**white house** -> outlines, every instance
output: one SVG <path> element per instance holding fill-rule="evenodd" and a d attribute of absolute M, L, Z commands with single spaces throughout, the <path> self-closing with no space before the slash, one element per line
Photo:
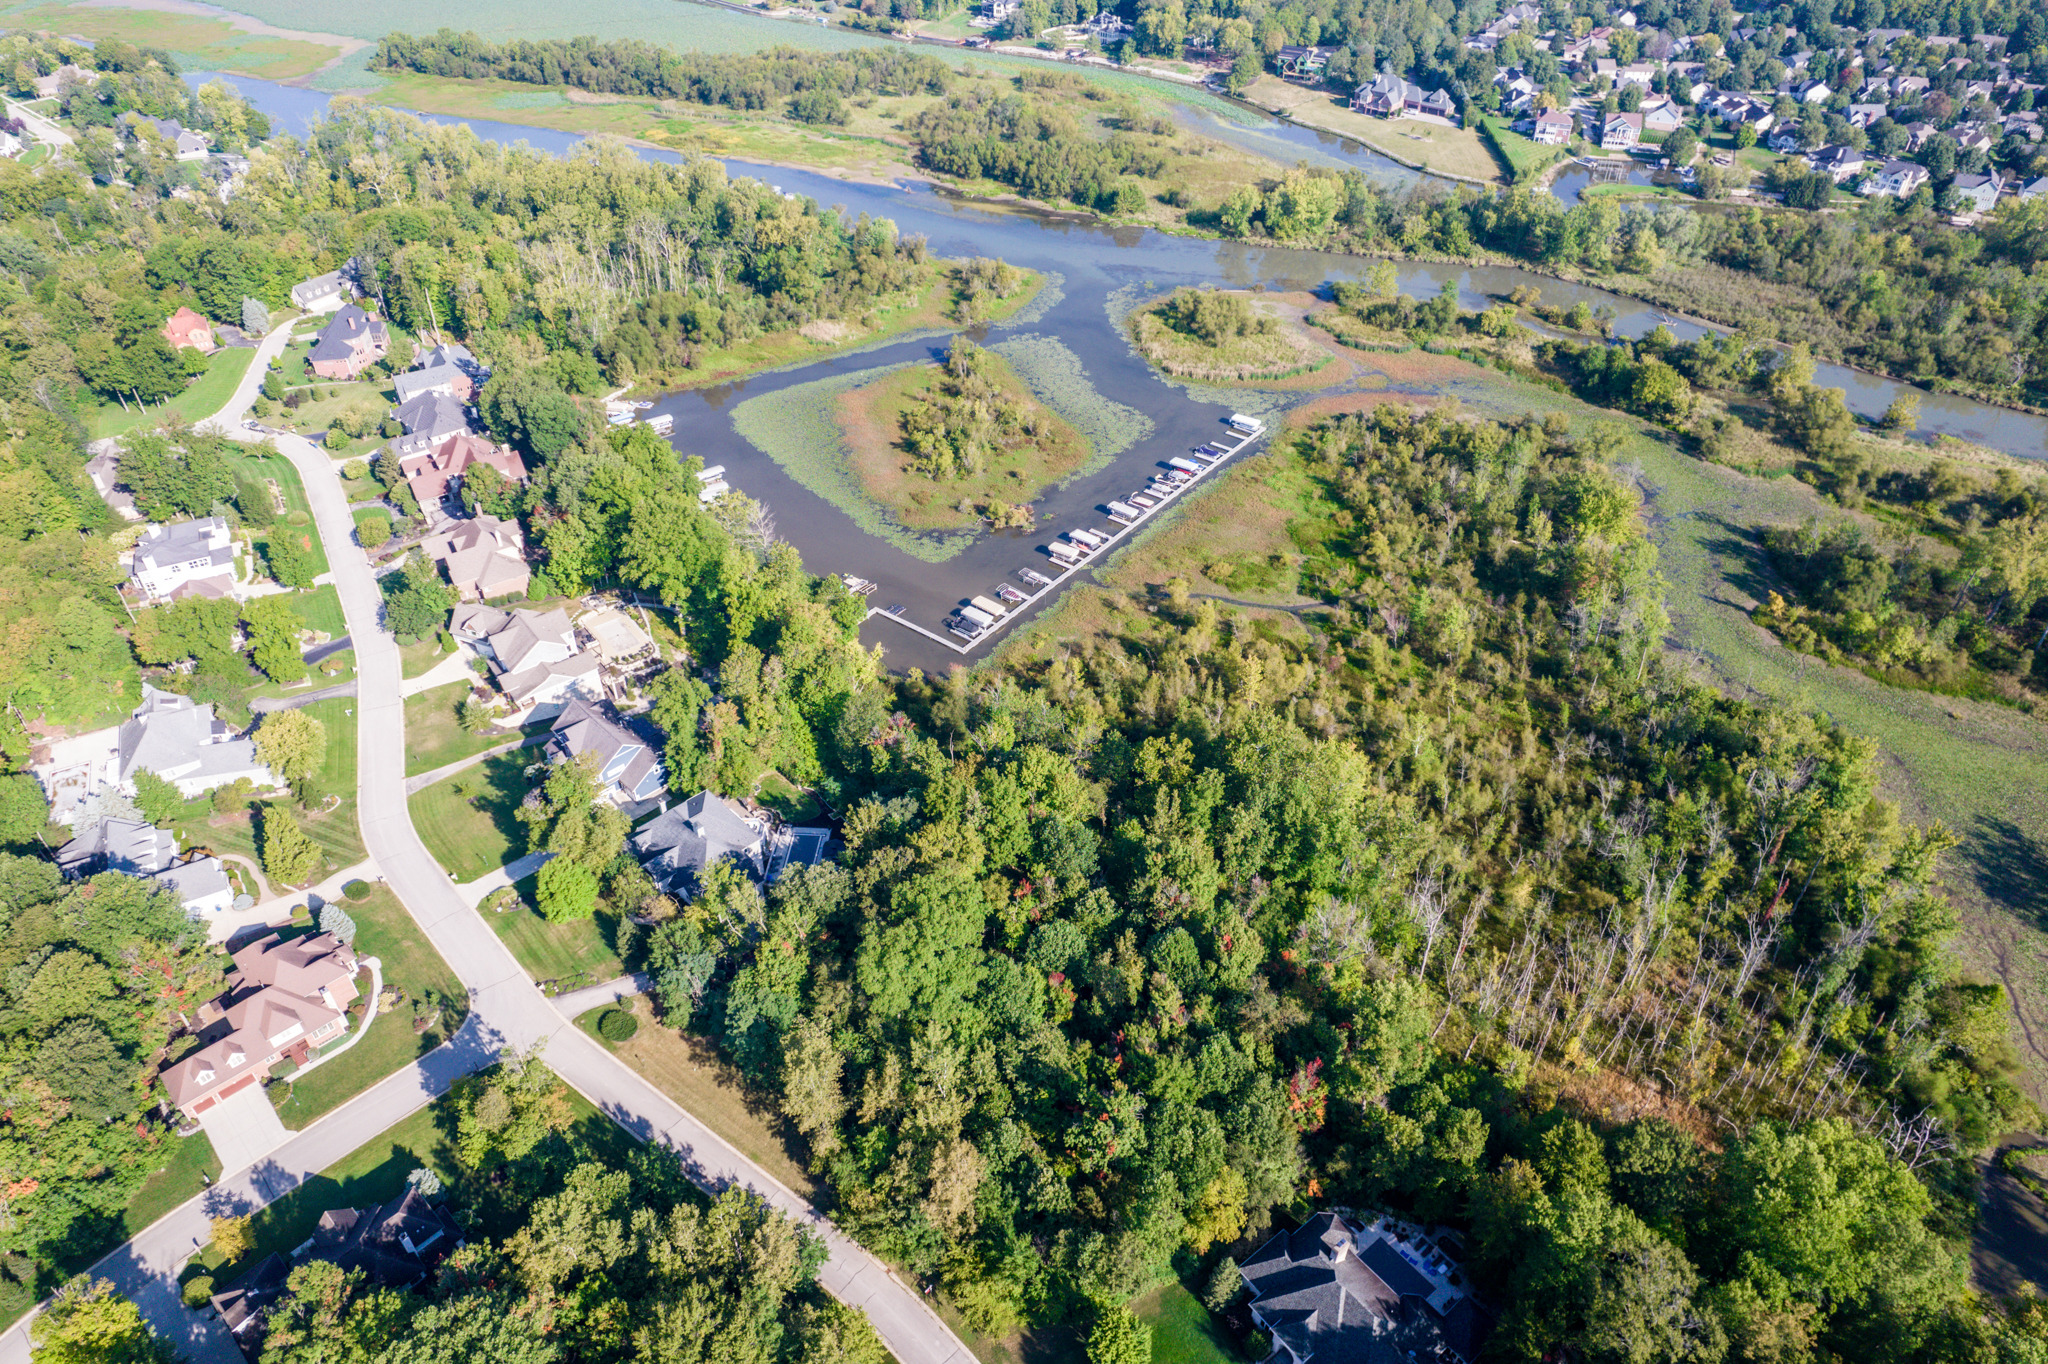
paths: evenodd
<path fill-rule="evenodd" d="M 1930 181 L 1926 169 L 1915 162 L 1893 159 L 1883 163 L 1864 183 L 1861 192 L 1867 195 L 1885 195 L 1898 198 L 1908 198 Z"/>
<path fill-rule="evenodd" d="M 1572 121 L 1569 115 L 1560 110 L 1550 109 L 1539 113 L 1535 120 L 1533 138 L 1536 142 L 1546 145 L 1561 145 L 1568 141 L 1571 135 Z"/>
<path fill-rule="evenodd" d="M 253 741 L 237 736 L 235 729 L 214 716 L 212 703 L 198 704 L 187 697 L 158 690 L 144 682 L 142 704 L 115 732 L 112 779 L 129 790 L 137 773 L 145 770 L 172 783 L 186 799 L 246 777 L 257 788 L 278 786 L 277 778 L 258 756 Z"/>
<path fill-rule="evenodd" d="M 144 532 L 133 552 L 130 577 L 153 600 L 170 600 L 194 593 L 216 598 L 231 595 L 234 586 L 235 566 L 231 532 L 224 517 L 211 517 L 166 525 L 150 525 Z"/>

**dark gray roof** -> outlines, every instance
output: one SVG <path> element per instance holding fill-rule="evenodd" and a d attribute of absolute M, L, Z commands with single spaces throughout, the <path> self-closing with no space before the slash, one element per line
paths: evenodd
<path fill-rule="evenodd" d="M 155 874 L 154 880 L 175 890 L 182 904 L 189 905 L 233 888 L 219 859 L 214 857 L 204 857 L 169 866 Z"/>
<path fill-rule="evenodd" d="M 556 760 L 567 760 L 589 752 L 597 758 L 601 787 L 615 786 L 628 801 L 650 799 L 664 788 L 658 752 L 649 738 L 634 732 L 596 703 L 578 697 L 570 702 L 553 723 L 550 746 Z"/>
<path fill-rule="evenodd" d="M 272 1253 L 251 1270 L 211 1298 L 211 1303 L 224 1325 L 238 1337 L 260 1328 L 264 1311 L 285 1292 L 291 1265 L 280 1254 Z"/>
<path fill-rule="evenodd" d="M 86 833 L 77 836 L 58 849 L 54 857 L 61 872 L 68 876 L 92 875 L 107 869 L 139 876 L 153 875 L 168 867 L 178 851 L 176 838 L 170 831 L 156 828 L 144 821 L 105 817 Z"/>
<path fill-rule="evenodd" d="M 403 439 L 393 442 L 393 448 L 403 455 L 409 455 L 429 447 L 445 437 L 468 432 L 471 426 L 465 404 L 449 394 L 438 392 L 424 392 L 400 404 L 393 413 L 407 434 Z"/>
<path fill-rule="evenodd" d="M 410 1185 L 406 1190 L 384 1206 L 364 1209 L 344 1208 L 324 1211 L 315 1230 L 311 1258 L 329 1260 L 349 1269 L 360 1269 L 373 1281 L 385 1286 L 406 1286 L 421 1280 L 436 1261 L 460 1243 L 460 1229 L 445 1208 L 432 1205 Z"/>
<path fill-rule="evenodd" d="M 1434 1286 L 1382 1239 L 1375 1238 L 1359 1253 L 1352 1228 L 1334 1213 L 1317 1214 L 1294 1231 L 1275 1233 L 1240 1268 L 1253 1297 L 1252 1308 L 1258 1320 L 1296 1360 L 1327 1364 L 1405 1364 L 1412 1360 L 1474 1360 L 1491 1321 L 1468 1296 L 1446 1304 L 1447 1316 L 1428 1306 Z"/>
<path fill-rule="evenodd" d="M 637 831 L 630 842 L 648 871 L 664 888 L 690 897 L 696 894 L 706 870 L 720 861 L 735 860 L 757 879 L 765 873 L 761 854 L 764 832 L 735 811 L 722 796 L 704 790 L 683 801 Z"/>
<path fill-rule="evenodd" d="M 162 691 L 144 683 L 142 704 L 117 731 L 117 778 L 125 782 L 144 769 L 177 780 L 243 773 L 260 766 L 253 741 L 233 738 L 234 729 L 215 718 L 212 704 L 195 704 L 190 698 Z"/>
<path fill-rule="evenodd" d="M 309 360 L 314 362 L 349 358 L 355 353 L 351 340 L 365 332 L 373 337 L 385 334 L 385 323 L 380 319 L 371 317 L 356 303 L 348 303 L 338 310 L 309 353 Z"/>

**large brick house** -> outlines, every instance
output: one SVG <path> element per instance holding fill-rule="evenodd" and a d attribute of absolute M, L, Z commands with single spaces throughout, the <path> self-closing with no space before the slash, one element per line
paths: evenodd
<path fill-rule="evenodd" d="M 313 344 L 308 363 L 312 372 L 322 378 L 338 380 L 353 379 L 385 355 L 389 344 L 387 326 L 381 319 L 371 317 L 358 304 L 348 303 L 341 307 Z"/>
<path fill-rule="evenodd" d="M 160 1072 L 172 1104 L 194 1119 L 222 1099 L 266 1078 L 272 1066 L 288 1057 L 301 1065 L 322 1045 L 346 1033 L 346 1007 L 357 998 L 357 959 L 351 947 L 332 935 L 322 934 L 286 941 L 274 933 L 233 953 L 235 968 L 223 993 L 197 1010 L 195 1033 L 201 1045 Z"/>

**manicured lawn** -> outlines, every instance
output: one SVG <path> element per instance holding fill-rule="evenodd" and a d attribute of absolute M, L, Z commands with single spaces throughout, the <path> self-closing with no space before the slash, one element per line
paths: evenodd
<path fill-rule="evenodd" d="M 495 757 L 422 790 L 408 798 L 412 817 L 426 847 L 457 881 L 473 880 L 525 854 L 528 833 L 513 815 L 531 786 L 523 772 L 533 756 L 522 752 Z"/>
<path fill-rule="evenodd" d="M 311 784 L 320 792 L 340 795 L 338 805 L 315 813 L 293 809 L 302 827 L 327 854 L 327 873 L 362 862 L 365 854 L 356 819 L 356 783 L 357 737 L 354 699 L 338 698 L 306 706 L 302 710 L 326 726 L 327 742 L 323 765 Z M 209 798 L 201 797 L 187 803 L 186 812 L 173 826 L 184 845 L 246 856 L 260 863 L 252 817 L 247 812 L 221 816 L 212 815 Z M 281 894 L 286 887 L 273 886 Z"/>
<path fill-rule="evenodd" d="M 1481 119 L 1482 129 L 1490 145 L 1506 162 L 1512 179 L 1519 180 L 1528 177 L 1557 160 L 1564 153 L 1561 147 L 1544 145 L 1511 130 L 1507 120 L 1489 114 Z"/>
<path fill-rule="evenodd" d="M 274 534 L 293 533 L 301 536 L 312 557 L 312 572 L 314 576 L 325 573 L 329 567 L 322 541 L 313 524 L 308 501 L 296 468 L 282 455 L 253 451 L 233 457 L 232 462 L 238 473 L 246 473 L 274 483 L 287 509 L 278 516 L 276 526 L 264 529 L 252 529 L 252 538 L 265 552 Z"/>
<path fill-rule="evenodd" d="M 615 949 L 620 917 L 602 910 L 590 919 L 552 924 L 530 908 L 513 908 L 500 913 L 485 909 L 483 915 L 535 982 L 553 986 L 559 991 L 597 984 L 622 976 L 627 969 Z M 522 899 L 529 905 L 533 902 L 533 878 L 518 883 Z"/>
<path fill-rule="evenodd" d="M 597 1019 L 615 1005 L 585 1012 L 576 1023 L 662 1092 L 690 1112 L 783 1184 L 808 1198 L 817 1193 L 811 1178 L 786 1147 L 781 1122 L 758 1108 L 758 1100 L 750 1100 L 736 1071 L 720 1062 L 710 1045 L 657 1022 L 649 1000 L 643 996 L 629 1002 L 641 1025 L 633 1038 L 614 1044 L 596 1034 Z"/>
<path fill-rule="evenodd" d="M 758 782 L 754 798 L 790 823 L 801 824 L 822 815 L 818 805 L 809 792 L 799 788 L 778 772 L 771 769 Z"/>
<path fill-rule="evenodd" d="M 331 583 L 318 585 L 293 597 L 292 602 L 309 629 L 324 632 L 333 640 L 348 633 L 347 623 L 338 597 L 337 589 Z"/>
<path fill-rule="evenodd" d="M 227 403 L 245 373 L 255 352 L 246 348 L 226 348 L 210 356 L 207 370 L 189 382 L 183 391 L 165 400 L 161 406 L 138 407 L 131 398 L 125 409 L 119 402 L 103 404 L 94 418 L 94 435 L 101 438 L 123 434 L 136 428 L 150 425 L 175 413 L 194 423 L 214 415 Z"/>
<path fill-rule="evenodd" d="M 385 985 L 401 993 L 390 1013 L 380 1013 L 365 1036 L 346 1052 L 296 1080 L 290 1078 L 269 1087 L 272 1100 L 286 1126 L 298 1129 L 436 1047 L 459 1026 L 467 1011 L 467 995 L 461 983 L 390 889 L 379 886 L 364 901 L 343 903 L 358 929 L 355 945 L 359 955 L 379 958 Z M 442 1006 L 438 1021 L 424 1033 L 414 1031 L 414 1003 L 427 1000 Z M 368 991 L 368 971 L 360 977 L 361 988 Z"/>
<path fill-rule="evenodd" d="M 402 678 L 409 679 L 419 677 L 446 660 L 448 653 L 444 647 L 445 631 L 432 637 L 401 646 Z"/>
<path fill-rule="evenodd" d="M 407 776 L 414 776 L 536 733 L 546 732 L 545 723 L 514 731 L 494 729 L 480 734 L 463 730 L 458 719 L 458 705 L 471 691 L 467 683 L 455 682 L 404 698 Z"/>
<path fill-rule="evenodd" d="M 1136 1298 L 1130 1305 L 1135 1315 L 1153 1328 L 1152 1364 L 1239 1364 L 1245 1357 L 1234 1340 L 1223 1330 L 1197 1298 L 1177 1281 Z"/>

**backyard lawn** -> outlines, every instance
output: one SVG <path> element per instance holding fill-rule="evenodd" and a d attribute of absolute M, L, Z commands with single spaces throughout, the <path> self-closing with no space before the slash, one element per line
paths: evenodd
<path fill-rule="evenodd" d="M 245 373 L 256 351 L 248 348 L 224 348 L 210 357 L 207 371 L 189 382 L 185 389 L 159 405 L 139 406 L 131 399 L 125 407 L 119 402 L 103 404 L 94 418 L 94 436 L 101 438 L 119 435 L 176 414 L 195 423 L 211 416 L 225 406 Z"/>
<path fill-rule="evenodd" d="M 407 775 L 414 776 L 519 739 L 528 732 L 545 732 L 545 724 L 525 731 L 491 730 L 475 734 L 460 727 L 458 705 L 471 692 L 468 683 L 455 682 L 410 695 L 404 699 Z"/>
<path fill-rule="evenodd" d="M 1245 1358 L 1241 1351 L 1187 1287 L 1176 1281 L 1133 1300 L 1129 1306 L 1135 1315 L 1153 1328 L 1152 1364 L 1237 1364 Z"/>
<path fill-rule="evenodd" d="M 308 501 L 296 469 L 284 455 L 254 449 L 234 456 L 231 462 L 237 473 L 248 473 L 259 479 L 273 482 L 286 508 L 278 517 L 276 526 L 268 528 L 251 528 L 251 538 L 266 554 L 272 534 L 297 533 L 302 537 L 303 546 L 310 551 L 314 576 L 327 572 L 329 567 L 321 538 L 314 529 Z"/>
<path fill-rule="evenodd" d="M 595 1029 L 599 1017 L 615 1006 L 608 1005 L 579 1016 L 576 1023 L 657 1088 L 789 1188 L 811 1199 L 818 1191 L 811 1178 L 786 1148 L 780 1115 L 745 1093 L 739 1074 L 719 1061 L 710 1045 L 655 1021 L 650 1001 L 644 996 L 630 1000 L 630 1008 L 641 1024 L 633 1037 L 620 1044 L 601 1038 Z"/>
<path fill-rule="evenodd" d="M 530 976 L 542 986 L 553 986 L 556 992 L 600 983 L 622 976 L 627 969 L 615 948 L 620 922 L 619 915 L 602 911 L 588 919 L 551 924 L 536 911 L 522 906 L 498 912 L 487 909 L 482 914 Z M 517 886 L 525 905 L 534 903 L 534 879 L 528 877 Z"/>
<path fill-rule="evenodd" d="M 523 773 L 534 755 L 518 752 L 495 757 L 415 793 L 408 799 L 413 821 L 427 848 L 456 881 L 472 881 L 524 854 L 527 846 L 527 830 L 513 816 L 531 785 Z"/>
<path fill-rule="evenodd" d="M 390 889 L 379 886 L 363 902 L 342 902 L 358 929 L 354 945 L 360 956 L 379 958 L 386 987 L 395 987 L 400 995 L 389 1013 L 380 1013 L 361 1040 L 344 1053 L 298 1079 L 288 1078 L 269 1087 L 270 1098 L 287 1127 L 297 1130 L 438 1046 L 459 1026 L 468 1008 L 464 987 Z M 414 1029 L 415 1005 L 423 1000 L 442 1006 L 436 1023 L 423 1033 Z M 359 977 L 362 988 L 368 990 L 368 972 Z"/>
<path fill-rule="evenodd" d="M 335 586 L 330 583 L 318 585 L 293 597 L 292 603 L 309 629 L 326 633 L 332 639 L 337 639 L 349 632 Z"/>

